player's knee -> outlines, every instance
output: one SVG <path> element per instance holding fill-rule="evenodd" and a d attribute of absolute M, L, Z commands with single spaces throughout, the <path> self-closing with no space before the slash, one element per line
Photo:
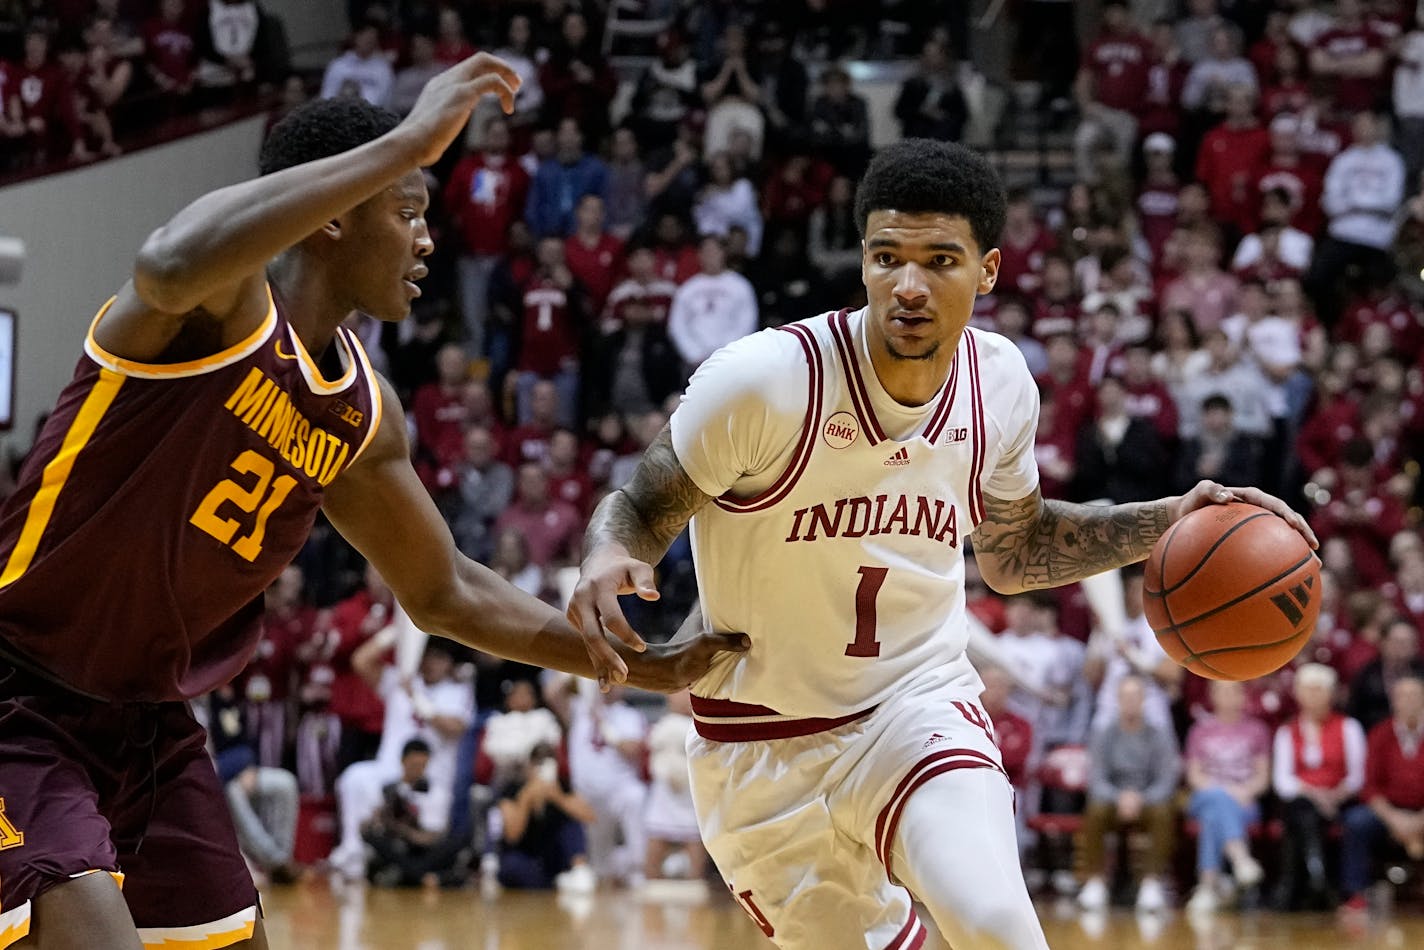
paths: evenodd
<path fill-rule="evenodd" d="M 1033 919 L 1032 906 L 1026 906 L 1026 898 L 1018 898 L 1007 893 L 990 893 L 987 888 L 983 893 L 977 893 L 972 901 L 958 904 L 942 923 L 950 932 L 951 944 L 958 950 L 1028 950 L 1039 946 L 1033 937 L 1033 928 L 1025 924 Z"/>

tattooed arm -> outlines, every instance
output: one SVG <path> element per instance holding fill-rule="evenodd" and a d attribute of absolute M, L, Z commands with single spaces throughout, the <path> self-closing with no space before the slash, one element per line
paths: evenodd
<path fill-rule="evenodd" d="M 645 453 L 628 485 L 607 495 L 594 512 L 585 536 L 586 554 L 568 612 L 568 619 L 582 634 L 589 654 L 611 669 L 613 677 L 621 682 L 626 676 L 626 667 L 605 634 L 607 630 L 638 651 L 644 649 L 644 641 L 629 625 L 618 604 L 618 595 L 635 593 L 644 600 L 657 600 L 653 569 L 696 512 L 711 500 L 687 475 L 674 452 L 670 426 L 665 426 Z M 600 678 L 600 686 L 607 687 L 606 679 Z"/>
<path fill-rule="evenodd" d="M 985 517 L 973 534 L 975 558 L 986 583 L 1003 594 L 1066 585 L 1090 576 L 1146 559 L 1157 541 L 1176 520 L 1205 505 L 1240 501 L 1264 507 L 1283 517 L 1315 547 L 1319 545 L 1304 519 L 1275 497 L 1254 488 L 1229 488 L 1204 480 L 1185 495 L 1139 503 L 1107 506 L 1083 505 L 1044 499 L 1038 491 L 1014 502 L 985 496 Z"/>

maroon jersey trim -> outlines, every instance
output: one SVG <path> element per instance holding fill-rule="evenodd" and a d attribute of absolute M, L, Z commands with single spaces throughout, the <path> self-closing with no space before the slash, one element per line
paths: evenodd
<path fill-rule="evenodd" d="M 254 353 L 270 336 L 278 321 L 276 308 L 268 288 L 268 309 L 266 317 L 254 332 L 237 344 L 210 356 L 201 359 L 171 364 L 151 364 L 122 358 L 108 352 L 96 340 L 95 329 L 116 298 L 110 298 L 97 313 L 90 326 L 84 346 L 86 354 L 103 368 L 119 374 L 149 379 L 168 379 L 206 374 L 241 361 Z"/>
<path fill-rule="evenodd" d="M 57 453 L 45 466 L 39 487 L 30 502 L 21 531 L 0 578 L 0 589 L 10 585 L 27 571 L 39 547 L 42 537 L 79 454 L 93 435 L 100 421 L 111 405 L 125 379 L 122 373 L 103 368 L 72 422 Z"/>

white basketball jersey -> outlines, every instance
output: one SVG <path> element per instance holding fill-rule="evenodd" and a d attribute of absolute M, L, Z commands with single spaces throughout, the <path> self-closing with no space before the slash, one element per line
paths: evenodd
<path fill-rule="evenodd" d="M 837 717 L 881 703 L 906 679 L 934 667 L 955 665 L 972 678 L 966 648 L 963 544 L 983 516 L 985 485 L 1007 498 L 1023 497 L 1038 485 L 1032 450 L 1038 395 L 1021 355 L 1008 339 L 983 331 L 965 329 L 946 382 L 935 398 L 917 410 L 898 408 L 899 437 L 886 434 L 897 425 L 877 417 L 870 387 L 886 402 L 865 348 L 862 323 L 866 313 L 841 311 L 756 335 L 738 343 L 737 363 L 754 363 L 770 347 L 786 365 L 788 335 L 798 346 L 810 374 L 783 372 L 787 384 L 805 386 L 804 419 L 779 471 L 736 481 L 692 520 L 692 542 L 703 611 L 713 630 L 746 632 L 754 645 L 746 655 L 723 657 L 693 688 L 694 695 L 766 707 L 788 717 Z M 699 472 L 695 435 L 684 430 L 701 416 L 691 411 L 673 418 L 674 444 L 690 473 Z M 691 403 L 717 384 L 715 367 L 707 379 L 693 381 L 686 399 Z M 1007 452 L 1013 455 L 1012 472 L 993 481 Z"/>

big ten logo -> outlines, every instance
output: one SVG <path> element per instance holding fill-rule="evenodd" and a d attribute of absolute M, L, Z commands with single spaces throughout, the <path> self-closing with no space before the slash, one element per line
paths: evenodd
<path fill-rule="evenodd" d="M 833 449 L 843 449 L 854 443 L 858 435 L 858 424 L 856 418 L 848 412 L 841 411 L 834 414 L 826 422 L 823 427 L 822 433 L 824 441 Z"/>
<path fill-rule="evenodd" d="M 966 427 L 951 427 L 946 429 L 942 440 L 943 444 L 948 445 L 962 443 L 968 440 L 969 436 L 969 429 Z"/>
<path fill-rule="evenodd" d="M 352 406 L 340 400 L 336 400 L 332 406 L 330 411 L 346 422 L 354 427 L 359 427 L 364 420 L 364 414 Z"/>

